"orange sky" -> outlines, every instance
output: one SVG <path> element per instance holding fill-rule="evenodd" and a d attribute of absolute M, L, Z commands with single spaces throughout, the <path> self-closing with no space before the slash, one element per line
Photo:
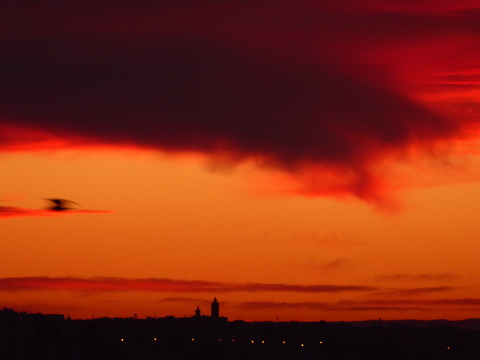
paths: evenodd
<path fill-rule="evenodd" d="M 412 7 L 396 1 L 334 2 L 296 1 L 226 3 L 210 0 L 201 4 L 168 2 L 155 6 L 144 0 L 101 6 L 90 1 L 20 7 L 13 4 L 0 4 L 0 37 L 5 45 L 0 51 L 0 162 L 0 305 L 24 311 L 64 313 L 75 317 L 192 315 L 197 305 L 207 314 L 214 295 L 221 303 L 221 315 L 244 320 L 333 320 L 480 317 L 479 249 L 480 165 L 478 146 L 479 84 L 478 40 L 480 8 L 472 1 L 446 2 L 420 1 Z M 49 212 L 44 198 L 65 198 L 82 204 L 76 211 Z"/>
<path fill-rule="evenodd" d="M 222 304 L 222 313 L 232 319 L 263 320 L 328 320 L 381 318 L 461 318 L 477 316 L 479 304 L 478 254 L 480 229 L 476 226 L 479 209 L 480 185 L 473 183 L 452 184 L 404 191 L 400 194 L 404 209 L 394 213 L 383 211 L 354 199 L 345 200 L 262 193 L 253 184 L 263 175 L 245 165 L 229 174 L 206 171 L 203 161 L 185 158 L 166 158 L 155 153 L 137 151 L 62 151 L 42 154 L 22 153 L 1 155 L 6 176 L 2 180 L 2 187 L 11 190 L 3 196 L 12 200 L 3 204 L 27 208 L 43 208 L 46 204 L 41 197 L 58 196 L 81 201 L 82 209 L 107 209 L 115 212 L 103 214 L 68 214 L 55 216 L 6 218 L 2 220 L 0 285 L 3 305 L 20 310 L 68 313 L 75 317 L 106 316 L 141 316 L 190 315 L 198 303 L 206 313 L 210 299 L 216 295 Z M 77 284 L 82 280 L 91 280 L 102 285 Z M 108 286 L 126 280 L 133 281 L 121 287 Z M 162 279 L 181 282 L 173 288 Z M 472 299 L 473 303 L 462 304 L 463 299 Z M 342 287 L 333 290 L 325 285 Z M 292 285 L 284 288 L 272 284 Z"/>

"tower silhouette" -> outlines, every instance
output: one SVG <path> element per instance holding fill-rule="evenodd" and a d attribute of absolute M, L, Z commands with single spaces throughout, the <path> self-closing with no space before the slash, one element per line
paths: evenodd
<path fill-rule="evenodd" d="M 211 318 L 219 318 L 219 306 L 220 306 L 216 298 L 216 296 L 211 304 Z"/>

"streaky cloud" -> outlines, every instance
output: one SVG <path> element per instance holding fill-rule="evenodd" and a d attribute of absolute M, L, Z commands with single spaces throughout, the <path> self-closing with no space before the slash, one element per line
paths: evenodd
<path fill-rule="evenodd" d="M 416 274 L 400 273 L 392 274 L 378 275 L 374 280 L 385 282 L 391 281 L 396 282 L 452 282 L 458 279 L 459 275 L 452 272 L 446 272 L 442 273 L 422 273 Z"/>
<path fill-rule="evenodd" d="M 109 277 L 81 278 L 71 277 L 17 277 L 15 278 L 0 278 L 0 291 L 55 291 L 59 290 L 66 291 L 94 292 L 129 291 L 146 291 L 186 293 L 207 292 L 287 292 L 310 293 L 366 292 L 378 289 L 372 286 L 350 285 L 313 285 L 291 284 L 229 283 L 206 281 L 198 281 L 178 280 L 163 278 L 150 278 L 136 279 Z"/>
<path fill-rule="evenodd" d="M 0 219 L 16 218 L 23 217 L 53 217 L 69 215 L 82 214 L 96 214 L 111 213 L 114 211 L 104 210 L 70 210 L 61 212 L 44 209 L 32 209 L 13 207 L 0 206 Z"/>
<path fill-rule="evenodd" d="M 357 304 L 353 302 L 347 305 L 340 302 L 273 302 L 266 301 L 258 302 L 255 301 L 251 302 L 243 302 L 236 305 L 236 307 L 246 310 L 271 309 L 284 310 L 289 309 L 293 309 L 297 310 L 302 309 L 325 311 L 399 311 L 422 310 L 424 309 L 422 307 L 414 306 L 405 306 L 373 305 L 359 303 Z"/>
<path fill-rule="evenodd" d="M 413 311 L 430 311 L 441 306 L 451 310 L 459 311 L 475 309 L 480 310 L 480 298 L 438 298 L 440 299 L 422 300 L 391 300 L 383 299 L 361 300 L 343 300 L 331 302 L 289 302 L 267 301 L 261 301 L 241 302 L 233 306 L 246 310 L 273 309 L 281 310 L 292 309 L 305 309 L 323 311 Z"/>
<path fill-rule="evenodd" d="M 44 210 L 30 209 L 14 207 L 0 206 L 0 219 L 10 218 L 23 217 L 31 217 L 54 216 L 50 211 Z"/>
<path fill-rule="evenodd" d="M 397 296 L 395 297 L 422 295 L 432 293 L 444 292 L 448 292 L 452 291 L 456 289 L 456 287 L 450 286 L 438 286 L 434 287 L 422 287 L 397 289 L 387 289 L 379 293 L 388 296 Z"/>

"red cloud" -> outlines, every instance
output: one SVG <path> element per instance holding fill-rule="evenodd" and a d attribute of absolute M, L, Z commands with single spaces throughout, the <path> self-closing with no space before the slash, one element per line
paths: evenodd
<path fill-rule="evenodd" d="M 376 280 L 381 281 L 408 282 L 430 282 L 428 283 L 435 282 L 451 282 L 457 280 L 459 277 L 459 275 L 451 272 L 445 273 L 432 273 L 410 274 L 401 274 L 401 273 L 385 275 L 380 275 L 376 277 Z"/>
<path fill-rule="evenodd" d="M 424 311 L 429 311 L 436 308 L 443 307 L 452 310 L 465 310 L 480 309 L 480 299 L 476 298 L 459 298 L 455 299 L 416 300 L 379 300 L 357 301 L 349 301 L 345 300 L 336 302 L 278 302 L 272 301 L 250 302 L 243 302 L 236 305 L 238 307 L 244 309 L 253 309 L 257 310 L 266 309 L 308 309 L 328 311 Z"/>
<path fill-rule="evenodd" d="M 257 302 L 246 302 L 240 303 L 236 306 L 243 309 L 259 310 L 264 309 L 275 309 L 279 310 L 288 309 L 305 309 L 325 311 L 400 311 L 419 310 L 423 310 L 423 308 L 418 306 L 395 306 L 395 304 L 391 305 L 376 305 L 352 302 L 348 304 L 321 302 L 297 302 L 293 303 L 283 302 L 271 302 L 267 301 Z"/>
<path fill-rule="evenodd" d="M 41 290 L 90 291 L 147 291 L 170 292 L 236 292 L 240 291 L 251 292 L 285 292 L 318 293 L 363 292 L 375 290 L 377 288 L 369 286 L 353 285 L 311 285 L 289 284 L 265 284 L 247 283 L 243 284 L 202 281 L 195 281 L 177 280 L 157 278 L 139 279 L 111 278 L 97 277 L 99 278 L 77 278 L 26 277 L 22 278 L 0 278 L 0 291 Z"/>
<path fill-rule="evenodd" d="M 459 93 L 456 83 L 446 91 L 439 83 L 462 71 L 462 82 L 472 83 L 472 69 L 478 68 L 479 11 L 468 0 L 455 5 L 422 1 L 418 7 L 392 1 L 351 2 L 351 7 L 338 6 L 334 1 L 316 2 L 311 0 L 264 2 L 253 1 L 229 2 L 214 0 L 152 3 L 146 0 L 121 2 L 69 1 L 68 5 L 52 2 L 47 4 L 3 2 L 0 6 L 0 78 L 0 124 L 11 128 L 36 129 L 34 133 L 12 131 L 0 135 L 0 148 L 13 150 L 33 144 L 68 144 L 81 142 L 100 144 L 130 144 L 173 151 L 194 151 L 237 161 L 252 160 L 263 166 L 280 169 L 296 176 L 305 184 L 301 191 L 313 194 L 350 193 L 365 199 L 377 199 L 382 189 L 383 175 L 374 170 L 387 159 L 408 155 L 414 149 L 432 150 L 439 143 L 455 139 L 478 118 L 478 109 L 471 106 L 475 101 Z"/>
<path fill-rule="evenodd" d="M 400 295 L 417 295 L 451 291 L 455 288 L 446 286 L 438 287 L 386 289 L 367 285 L 345 285 L 323 284 L 312 285 L 296 284 L 262 283 L 238 283 L 192 280 L 180 280 L 164 278 L 144 278 L 136 279 L 109 277 L 81 278 L 70 277 L 20 277 L 16 278 L 0 278 L 0 291 L 50 290 L 91 292 L 100 291 L 144 291 L 185 293 L 220 292 L 283 292 L 306 293 L 326 293 L 333 294 L 347 292 L 355 292 L 366 293 L 376 296 L 380 295 L 390 297 L 396 297 Z"/>
<path fill-rule="evenodd" d="M 0 206 L 0 219 L 4 218 L 19 217 L 43 216 L 52 216 L 56 214 L 54 213 L 46 210 L 26 209 L 22 208 L 10 207 Z"/>
<path fill-rule="evenodd" d="M 111 211 L 97 210 L 77 210 L 55 211 L 39 209 L 27 209 L 23 208 L 11 207 L 0 206 L 0 219 L 4 218 L 27 217 L 41 217 L 60 216 L 78 214 L 104 213 L 111 213 Z"/>
<path fill-rule="evenodd" d="M 409 296 L 407 297 L 418 295 L 441 292 L 447 292 L 451 291 L 456 288 L 450 286 L 439 286 L 435 287 L 420 287 L 416 288 L 398 289 L 388 289 L 380 293 L 383 295 L 386 295 L 391 297 L 394 296 L 396 297 L 401 296 Z"/>

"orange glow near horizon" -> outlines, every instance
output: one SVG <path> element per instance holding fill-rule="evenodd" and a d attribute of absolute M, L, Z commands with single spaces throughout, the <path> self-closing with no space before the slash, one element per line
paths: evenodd
<path fill-rule="evenodd" d="M 477 239 L 480 234 L 475 214 L 479 211 L 480 186 L 476 184 L 450 184 L 402 192 L 403 211 L 392 213 L 379 211 L 357 200 L 340 201 L 333 199 L 278 195 L 260 196 L 246 188 L 245 180 L 255 175 L 251 170 L 239 168 L 231 174 L 209 172 L 195 160 L 173 161 L 148 152 L 117 153 L 64 151 L 51 155 L 18 153 L 1 155 L 6 174 L 16 174 L 2 179 L 2 186 L 11 190 L 11 194 L 22 194 L 22 198 L 5 204 L 34 209 L 44 206 L 42 197 L 57 196 L 78 201 L 84 209 L 114 211 L 108 214 L 85 214 L 54 217 L 26 217 L 2 219 L 0 288 L 4 305 L 18 310 L 64 313 L 73 317 L 130 316 L 135 312 L 140 316 L 192 315 L 197 304 L 207 314 L 214 295 L 220 300 L 222 315 L 234 319 L 257 320 L 356 320 L 382 317 L 386 319 L 416 318 L 429 319 L 441 317 L 455 319 L 476 317 L 480 308 L 477 253 L 480 249 Z M 147 279 L 168 279 L 181 282 L 174 286 L 160 287 L 158 281 L 149 285 Z M 20 288 L 7 288 L 3 279 L 23 281 Z M 88 281 L 103 278 L 104 285 L 91 287 Z M 345 286 L 345 290 L 333 291 L 324 285 Z M 39 282 L 24 282 L 23 278 L 38 277 Z M 50 289 L 42 279 L 56 285 Z"/>
<path fill-rule="evenodd" d="M 465 318 L 480 317 L 480 225 L 480 123 L 479 6 L 471 0 L 447 1 L 422 0 L 413 5 L 393 0 L 360 2 L 295 0 L 224 2 L 205 0 L 201 2 L 108 2 L 74 1 L 67 7 L 58 2 L 0 3 L 0 164 L 0 306 L 22 311 L 68 314 L 74 318 L 129 316 L 192 316 L 197 305 L 205 315 L 214 296 L 220 301 L 220 314 L 230 319 L 286 321 Z M 53 211 L 45 199 L 67 199 L 76 203 L 72 209 Z"/>

